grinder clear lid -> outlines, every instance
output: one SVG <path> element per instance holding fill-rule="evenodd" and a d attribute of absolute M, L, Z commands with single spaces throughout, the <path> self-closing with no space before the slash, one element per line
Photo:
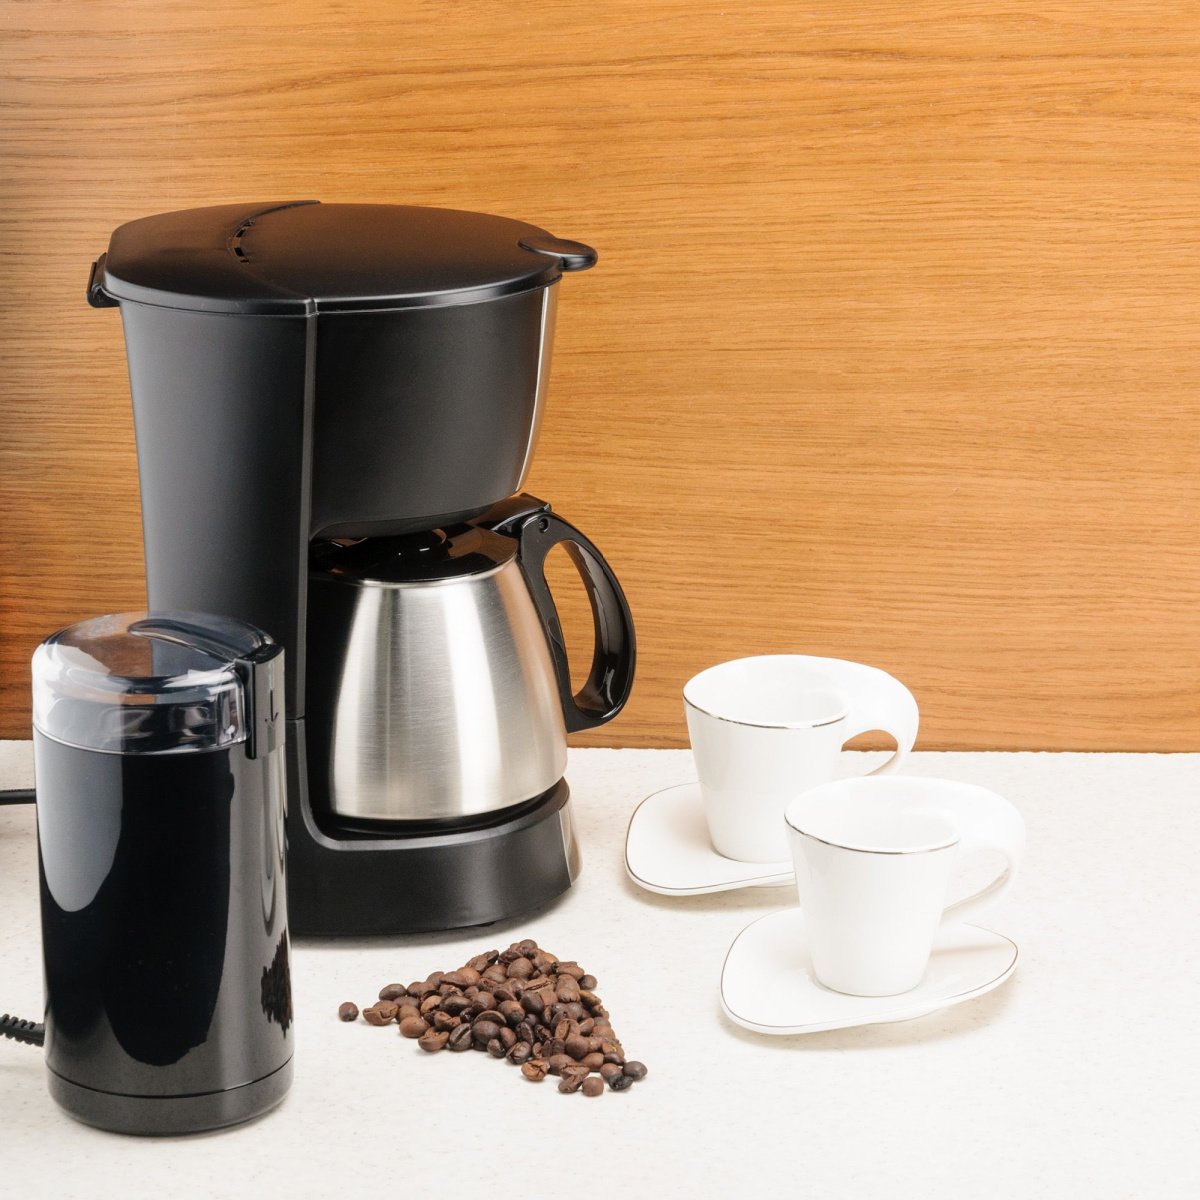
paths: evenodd
<path fill-rule="evenodd" d="M 245 741 L 252 732 L 251 698 L 247 694 L 247 667 L 272 640 L 254 626 L 228 618 L 196 613 L 126 613 L 95 618 L 65 628 L 43 641 L 33 656 L 33 724 L 40 733 L 78 748 L 124 754 L 167 753 L 213 749 Z"/>

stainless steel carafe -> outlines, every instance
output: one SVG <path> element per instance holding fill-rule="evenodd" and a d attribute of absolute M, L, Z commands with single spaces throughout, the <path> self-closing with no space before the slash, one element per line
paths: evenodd
<path fill-rule="evenodd" d="M 472 820 L 534 800 L 555 786 L 566 770 L 566 733 L 603 724 L 621 711 L 633 682 L 635 647 L 631 618 L 621 587 L 598 550 L 542 501 L 522 494 L 503 502 L 476 519 L 450 528 L 347 543 L 329 542 L 314 548 L 308 595 L 308 732 L 311 770 L 325 772 L 331 809 L 339 818 L 369 822 L 451 822 Z M 573 695 L 563 635 L 543 569 L 547 552 L 563 542 L 587 589 L 594 619 L 595 647 L 589 679 Z"/>

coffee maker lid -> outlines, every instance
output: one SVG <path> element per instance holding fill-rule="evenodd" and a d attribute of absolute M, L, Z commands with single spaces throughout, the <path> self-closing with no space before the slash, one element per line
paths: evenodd
<path fill-rule="evenodd" d="M 248 666 L 263 655 L 264 648 L 276 649 L 268 636 L 249 624 L 227 618 L 197 613 L 126 613 L 92 618 L 56 632 L 39 645 L 33 657 L 33 725 L 38 732 L 75 747 L 117 753 L 157 753 L 212 749 L 245 741 L 252 733 Z"/>
<path fill-rule="evenodd" d="M 584 244 L 556 238 L 537 226 L 494 215 L 430 207 L 297 201 L 208 207 L 160 214 L 128 222 L 113 231 L 107 253 L 94 264 L 88 299 L 97 307 L 128 301 L 197 311 L 268 315 L 401 309 L 471 303 L 545 287 L 567 271 L 586 269 L 596 263 L 596 252 Z"/>

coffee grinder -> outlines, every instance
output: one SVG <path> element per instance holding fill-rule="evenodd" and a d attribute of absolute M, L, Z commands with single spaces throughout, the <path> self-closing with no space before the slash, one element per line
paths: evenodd
<path fill-rule="evenodd" d="M 519 221 L 450 209 L 302 202 L 212 207 L 150 216 L 118 227 L 92 271 L 87 297 L 95 307 L 121 307 L 133 398 L 150 607 L 220 613 L 265 629 L 286 652 L 289 905 L 292 931 L 313 934 L 412 932 L 488 923 L 543 904 L 568 888 L 580 866 L 565 779 L 566 733 L 609 721 L 625 704 L 634 674 L 634 632 L 621 586 L 595 547 L 540 500 L 520 494 L 545 404 L 558 281 L 596 263 L 594 250 Z M 592 602 L 596 644 L 588 681 L 573 694 L 563 635 L 544 576 L 545 553 L 563 543 Z"/>

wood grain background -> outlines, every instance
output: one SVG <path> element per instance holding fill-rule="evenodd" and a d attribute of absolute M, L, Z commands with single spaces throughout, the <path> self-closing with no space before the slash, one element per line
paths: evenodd
<path fill-rule="evenodd" d="M 684 745 L 679 687 L 699 667 L 740 654 L 798 650 L 884 665 L 909 683 L 923 706 L 923 747 L 1200 750 L 1200 471 L 1200 14 L 1192 3 L 928 1 L 537 3 L 0 1 L 0 128 L 0 735 L 27 735 L 28 656 L 41 635 L 79 617 L 143 602 L 135 462 L 119 317 L 84 306 L 87 270 L 117 224 L 145 213 L 204 204 L 289 197 L 444 205 L 515 215 L 600 248 L 600 267 L 564 281 L 549 412 L 530 484 L 602 546 L 625 583 L 640 627 L 641 673 L 633 702 L 593 744 Z"/>

